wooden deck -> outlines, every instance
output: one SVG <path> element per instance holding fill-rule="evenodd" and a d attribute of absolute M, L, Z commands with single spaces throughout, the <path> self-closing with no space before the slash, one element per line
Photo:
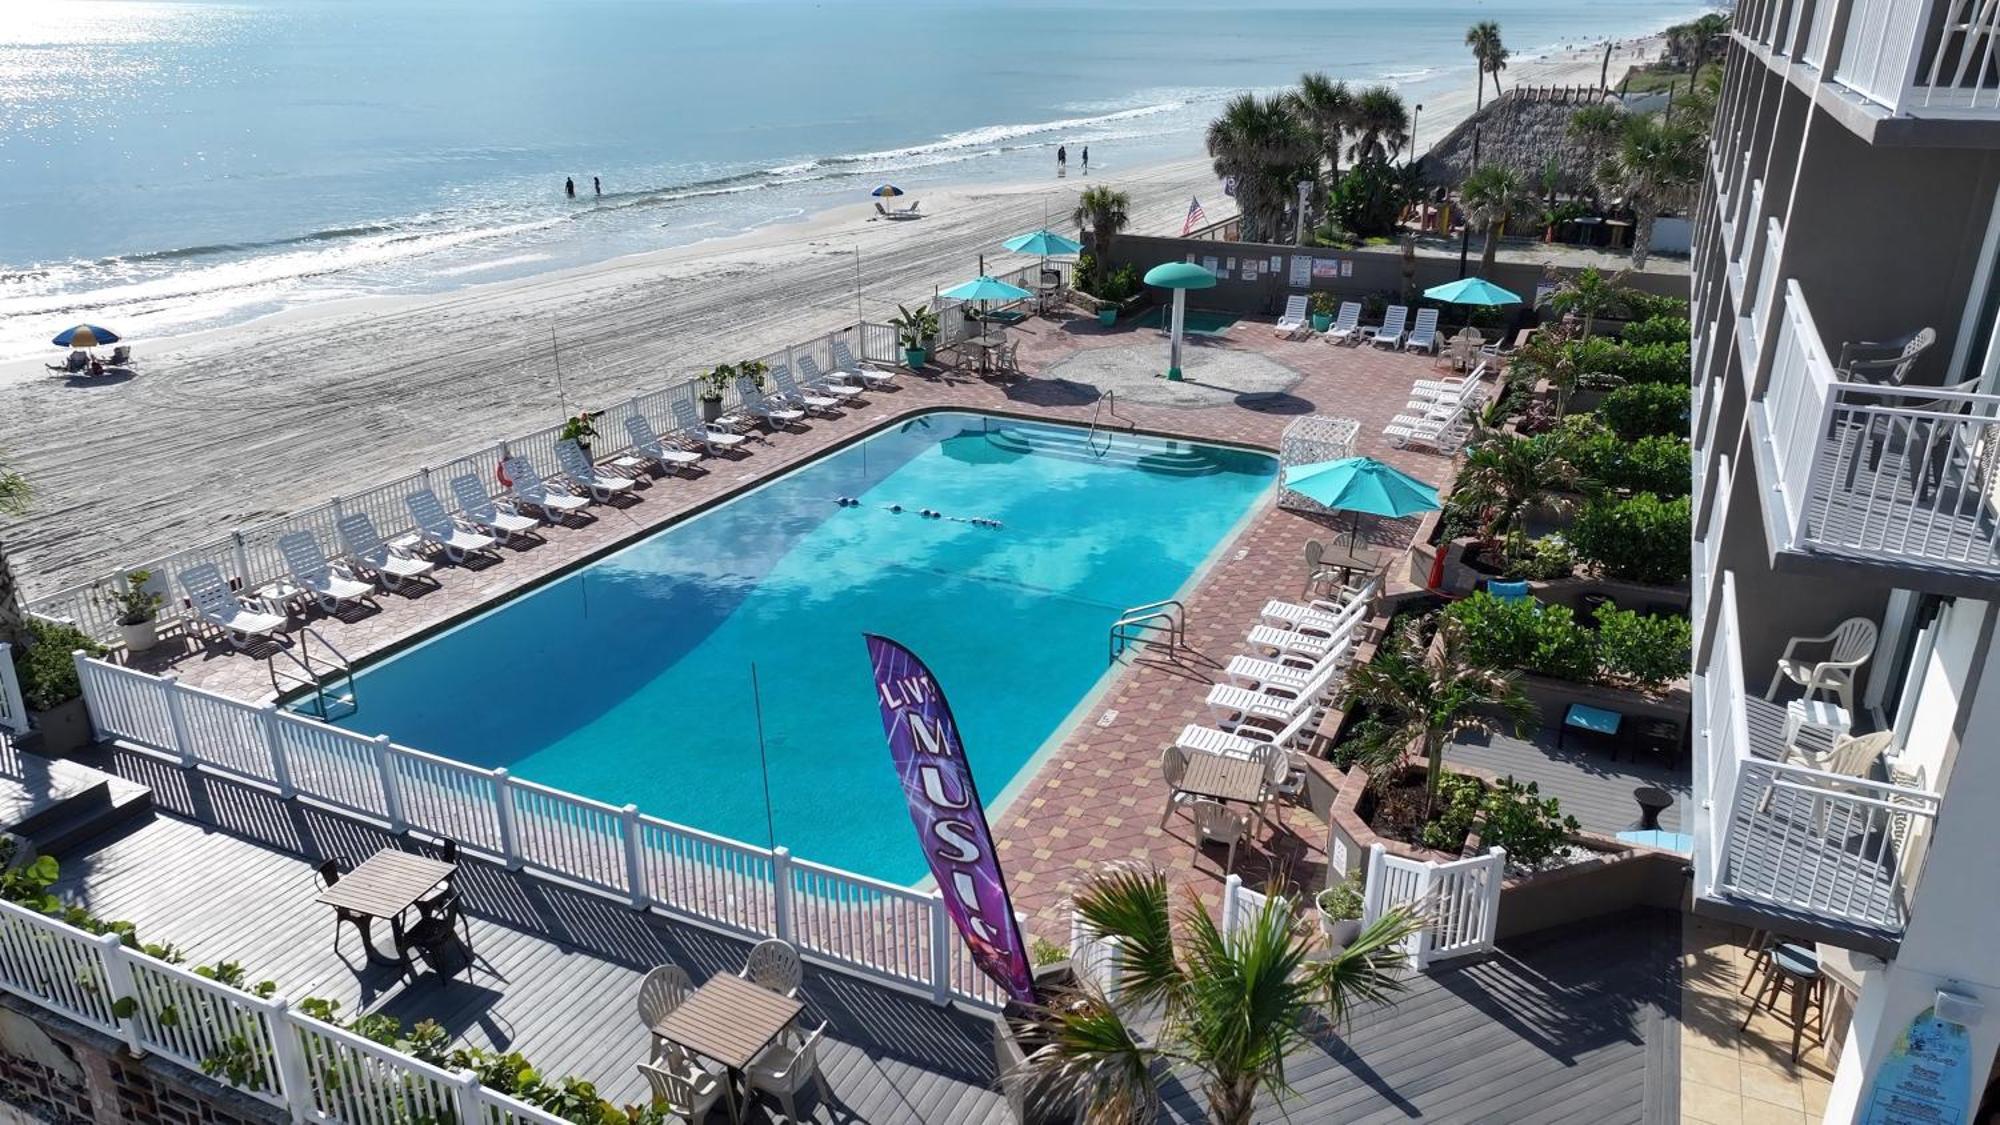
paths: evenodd
<path fill-rule="evenodd" d="M 1665 788 L 1676 800 L 1659 818 L 1662 828 L 1682 832 L 1691 791 L 1690 766 L 1684 756 L 1671 766 L 1650 760 L 1631 761 L 1629 751 L 1616 757 L 1607 749 L 1581 738 L 1571 738 L 1558 749 L 1556 733 L 1545 728 L 1535 731 L 1531 739 L 1519 739 L 1503 733 L 1465 735 L 1447 750 L 1447 762 L 1537 784 L 1541 796 L 1558 798 L 1562 812 L 1576 817 L 1586 832 L 1609 836 L 1635 827 L 1640 817 L 1633 790 L 1644 785 Z"/>

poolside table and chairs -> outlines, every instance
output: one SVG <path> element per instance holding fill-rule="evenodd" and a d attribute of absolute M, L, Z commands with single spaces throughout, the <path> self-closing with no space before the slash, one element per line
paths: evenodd
<path fill-rule="evenodd" d="M 326 885 L 314 901 L 335 908 L 340 919 L 386 920 L 391 929 L 396 955 L 386 958 L 375 947 L 365 923 L 357 923 L 369 963 L 409 966 L 412 951 L 439 965 L 449 943 L 455 942 L 456 901 L 438 912 L 420 910 L 418 925 L 406 928 L 403 918 L 456 876 L 457 864 L 394 849 L 383 849 L 348 872 L 326 875 Z"/>
<path fill-rule="evenodd" d="M 655 1043 L 649 1059 L 639 1065 L 668 1096 L 671 1110 L 698 1119 L 705 1105 L 720 1097 L 732 1122 L 740 1122 L 750 1096 L 762 1090 L 778 1099 L 788 1120 L 797 1120 L 794 1095 L 809 1082 L 818 1086 L 823 1100 L 830 1096 L 818 1065 L 817 1048 L 826 1026 L 802 1034 L 797 1022 L 805 1007 L 799 996 L 802 966 L 796 949 L 780 939 L 769 939 L 752 948 L 741 974 L 717 973 L 697 989 L 683 994 L 687 975 L 672 965 L 658 967 L 647 977 L 664 976 L 679 984 L 651 1000 L 642 986 L 639 1011 Z M 722 1076 L 707 1069 L 703 1062 L 721 1066 Z"/>

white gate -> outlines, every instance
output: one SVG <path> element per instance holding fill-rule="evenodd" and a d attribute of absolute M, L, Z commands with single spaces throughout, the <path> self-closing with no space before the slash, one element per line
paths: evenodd
<path fill-rule="evenodd" d="M 0 641 L 0 731 L 21 734 L 27 733 L 29 726 L 27 711 L 21 694 L 14 666 L 10 644 Z"/>
<path fill-rule="evenodd" d="M 1422 926 L 1405 942 L 1405 951 L 1414 966 L 1421 970 L 1440 960 L 1489 951 L 1494 947 L 1500 893 L 1505 874 L 1505 850 L 1494 846 L 1486 855 L 1444 863 L 1413 860 L 1389 854 L 1379 842 L 1371 847 L 1366 871 L 1363 925 L 1371 924 L 1393 908 L 1408 907 L 1417 912 Z"/>

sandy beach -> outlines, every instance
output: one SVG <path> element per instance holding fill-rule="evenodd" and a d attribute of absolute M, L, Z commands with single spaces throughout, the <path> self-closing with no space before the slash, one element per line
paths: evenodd
<path fill-rule="evenodd" d="M 1091 177 L 925 192 L 920 222 L 873 222 L 870 204 L 847 206 L 729 239 L 622 258 L 589 267 L 421 298 L 379 298 L 314 306 L 211 332 L 133 343 L 140 363 L 134 375 L 78 386 L 32 362 L 0 366 L 0 455 L 35 488 L 34 509 L 5 534 L 16 566 L 31 598 L 263 518 L 389 479 L 561 418 L 550 329 L 559 343 L 564 391 L 571 409 L 618 401 L 728 360 L 754 355 L 852 323 L 857 315 L 856 252 L 860 255 L 859 313 L 874 321 L 974 273 L 982 253 L 992 269 L 1027 263 L 999 248 L 1002 239 L 1044 224 L 1063 228 L 1080 189 L 1105 182 L 1131 194 L 1133 233 L 1178 233 L 1190 196 L 1199 196 L 1211 220 L 1234 213 L 1204 157 Z M 1595 85 L 1603 56 L 1602 43 L 1510 65 L 1506 85 Z M 1469 65 L 1451 94 L 1425 98 L 1418 144 L 1439 139 L 1473 110 L 1473 75 Z M 1612 80 L 1658 44 L 1628 39 L 1612 58 Z"/>

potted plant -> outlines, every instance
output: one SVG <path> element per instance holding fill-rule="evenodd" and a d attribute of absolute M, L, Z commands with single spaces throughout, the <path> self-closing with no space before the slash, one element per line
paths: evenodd
<path fill-rule="evenodd" d="M 1317 333 L 1325 333 L 1329 328 L 1337 309 L 1337 303 L 1333 293 L 1326 291 L 1319 291 L 1312 294 L 1310 305 L 1312 330 Z"/>
<path fill-rule="evenodd" d="M 921 307 L 913 309 L 898 305 L 898 315 L 889 322 L 897 329 L 899 342 L 904 354 L 905 364 L 912 370 L 920 370 L 927 364 L 930 350 L 939 330 L 939 319 L 934 311 Z"/>
<path fill-rule="evenodd" d="M 597 414 L 586 410 L 566 420 L 559 434 L 560 440 L 574 440 L 588 456 L 591 448 L 588 440 L 598 435 L 592 423 Z"/>
<path fill-rule="evenodd" d="M 1338 883 L 1319 892 L 1316 898 L 1321 931 L 1335 948 L 1344 948 L 1353 942 L 1360 932 L 1363 909 L 1363 898 L 1355 881 L 1344 879 Z"/>
<path fill-rule="evenodd" d="M 156 618 L 165 601 L 164 596 L 147 588 L 152 576 L 151 571 L 142 569 L 129 572 L 126 577 L 127 588 L 107 591 L 104 601 L 117 609 L 116 623 L 119 627 L 122 641 L 128 652 L 135 654 L 147 651 L 157 643 Z"/>
<path fill-rule="evenodd" d="M 35 731 L 41 742 L 38 752 L 51 756 L 70 753 L 92 743 L 91 723 L 72 653 L 80 650 L 91 656 L 104 656 L 107 650 L 74 626 L 32 617 L 27 624 L 27 646 L 15 650 L 14 658 L 18 682 Z"/>
<path fill-rule="evenodd" d="M 1097 310 L 1097 319 L 1100 326 L 1107 327 L 1115 326 L 1118 314 L 1118 307 L 1114 304 L 1106 302 L 1100 304 Z"/>
<path fill-rule="evenodd" d="M 726 363 L 718 365 L 706 374 L 699 377 L 698 399 L 703 421 L 713 423 L 722 415 L 721 406 L 725 390 L 730 386 L 738 372 L 736 365 Z"/>

